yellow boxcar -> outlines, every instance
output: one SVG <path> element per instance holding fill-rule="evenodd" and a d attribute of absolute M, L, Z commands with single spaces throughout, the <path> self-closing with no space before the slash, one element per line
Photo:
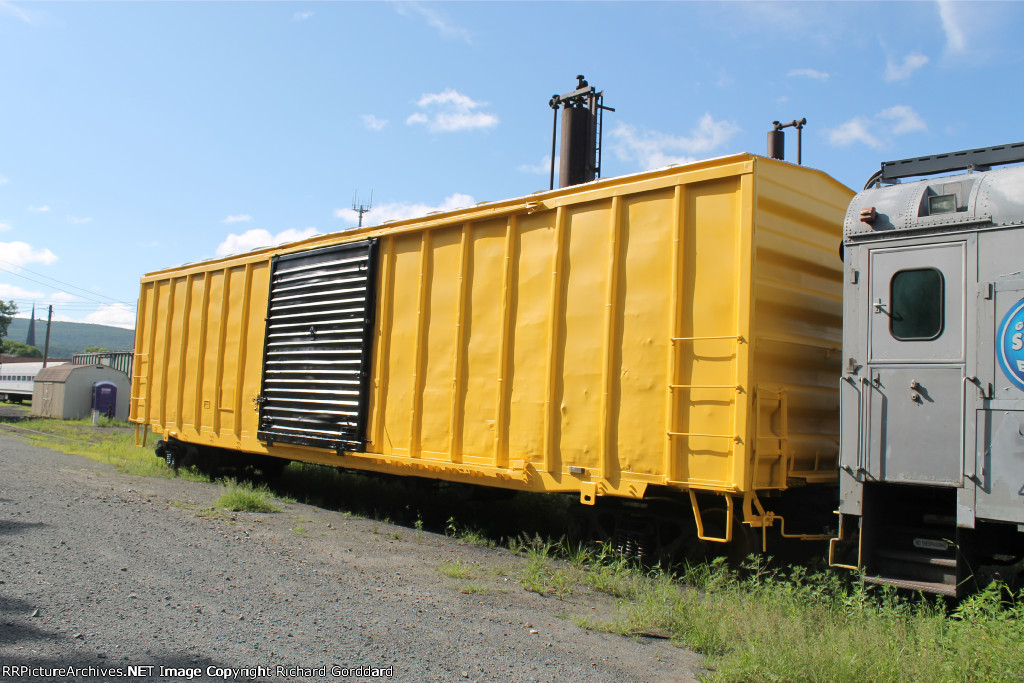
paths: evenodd
<path fill-rule="evenodd" d="M 746 153 L 326 236 L 148 274 L 141 281 L 130 419 L 169 441 L 330 465 L 532 491 L 571 492 L 587 504 L 607 495 L 633 499 L 673 492 L 689 496 L 700 525 L 697 491 L 722 495 L 731 517 L 735 498 L 752 526 L 769 526 L 774 518 L 761 504 L 773 492 L 804 484 L 834 484 L 837 478 L 839 352 L 841 345 L 841 227 L 852 191 L 822 172 Z"/>

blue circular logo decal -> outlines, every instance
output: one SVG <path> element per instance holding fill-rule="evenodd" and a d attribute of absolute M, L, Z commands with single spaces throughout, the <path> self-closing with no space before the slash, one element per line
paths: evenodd
<path fill-rule="evenodd" d="M 1024 390 L 1024 299 L 1021 299 L 1009 310 L 998 327 L 996 343 L 999 362 L 1004 374 L 1017 388 Z"/>

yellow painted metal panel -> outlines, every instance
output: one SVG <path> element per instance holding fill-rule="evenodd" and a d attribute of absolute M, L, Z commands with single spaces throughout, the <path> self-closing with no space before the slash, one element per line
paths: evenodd
<path fill-rule="evenodd" d="M 238 365 L 244 361 L 245 342 L 248 338 L 246 332 L 249 303 L 249 294 L 246 275 L 247 271 L 244 266 L 225 269 L 226 287 L 226 314 L 222 318 L 222 340 L 219 361 L 221 365 L 220 375 L 220 387 L 217 397 L 218 436 L 237 438 L 237 417 L 236 412 L 241 389 L 238 376 Z"/>
<path fill-rule="evenodd" d="M 554 442 L 561 467 L 573 466 L 594 469 L 599 467 L 599 445 L 602 432 L 601 405 L 604 348 L 605 311 L 611 219 L 611 201 L 604 200 L 572 210 L 567 208 L 565 222 L 566 258 L 561 284 L 561 299 L 564 303 L 557 320 L 559 329 L 552 402 L 558 417 L 554 422 Z M 561 471 L 556 464 L 551 471 Z"/>
<path fill-rule="evenodd" d="M 451 228 L 434 230 L 431 237 L 430 248 L 431 263 L 430 271 L 433 275 L 429 282 L 425 319 L 424 382 L 418 387 L 421 394 L 421 434 L 419 443 L 422 454 L 431 457 L 448 458 L 454 371 L 453 351 L 456 347 L 459 330 L 458 311 L 460 301 L 462 225 Z M 392 353 L 408 353 L 413 350 L 392 347 Z"/>
<path fill-rule="evenodd" d="M 388 326 L 380 333 L 389 338 L 389 355 L 374 362 L 386 363 L 388 380 L 383 430 L 384 441 L 380 453 L 410 454 L 413 433 L 411 418 L 416 390 L 417 354 L 420 314 L 421 247 L 425 233 L 402 235 L 395 238 L 392 244 L 394 251 L 392 258 L 393 271 L 388 298 L 392 308 L 382 316 L 380 311 L 377 316 L 387 321 Z"/>
<path fill-rule="evenodd" d="M 508 457 L 512 460 L 521 458 L 525 461 L 537 462 L 542 458 L 544 440 L 545 388 L 547 369 L 546 353 L 548 332 L 547 322 L 552 274 L 552 255 L 555 236 L 553 223 L 554 211 L 523 216 L 519 220 L 512 297 L 512 366 L 509 377 L 509 400 Z"/>
<path fill-rule="evenodd" d="M 519 221 L 517 216 L 510 216 L 506 224 L 503 253 L 500 304 L 501 315 L 500 319 L 497 379 L 495 389 L 495 421 L 493 451 L 493 463 L 495 467 L 508 466 L 508 423 L 509 403 L 511 396 L 511 365 L 510 361 L 512 342 L 514 281 L 515 263 Z"/>
<path fill-rule="evenodd" d="M 853 193 L 837 183 L 802 184 L 801 169 L 792 165 L 758 159 L 757 198 L 753 299 L 756 313 L 752 322 L 754 383 L 768 392 L 782 392 L 786 412 L 772 416 L 770 431 L 778 435 L 783 418 L 786 423 L 786 437 L 781 447 L 788 469 L 767 468 L 767 458 L 757 457 L 760 480 L 754 483 L 760 488 L 783 488 L 799 481 L 834 481 L 837 475 L 838 397 L 834 387 L 840 371 L 842 292 L 842 264 L 838 254 L 839 241 L 828 217 L 845 210 Z"/>
<path fill-rule="evenodd" d="M 132 419 L 183 440 L 344 466 L 528 489 L 642 497 L 649 484 L 735 493 L 829 479 L 835 475 L 835 382 L 840 320 L 841 269 L 834 262 L 848 190 L 819 172 L 745 154 L 386 225 L 314 238 L 304 242 L 146 275 L 141 291 Z M 366 454 L 337 454 L 329 450 L 258 442 L 254 400 L 259 396 L 271 256 L 367 238 L 380 238 Z"/>
<path fill-rule="evenodd" d="M 616 450 L 610 464 L 611 469 L 668 477 L 663 456 L 668 432 L 674 430 L 665 418 L 670 396 L 667 389 L 672 380 L 666 373 L 666 359 L 671 351 L 673 293 L 672 289 L 673 243 L 677 220 L 674 216 L 675 192 L 673 188 L 627 197 L 623 203 L 620 256 L 617 266 L 620 276 L 617 310 L 618 324 L 613 344 L 619 357 L 611 402 L 615 414 Z"/>
<path fill-rule="evenodd" d="M 674 444 L 691 481 L 704 485 L 734 488 L 732 458 L 741 444 L 737 440 L 742 425 L 736 425 L 736 408 L 747 396 L 743 378 L 736 376 L 739 357 L 748 347 L 738 340 L 737 307 L 740 296 L 740 274 L 745 264 L 739 263 L 740 211 L 739 183 L 737 177 L 688 186 L 683 217 L 683 240 L 686 247 L 682 261 L 682 322 L 676 348 L 680 361 L 681 432 Z"/>
<path fill-rule="evenodd" d="M 202 401 L 200 415 L 200 433 L 208 437 L 216 435 L 218 430 L 217 419 L 217 407 L 220 389 L 220 374 L 223 370 L 222 322 L 225 315 L 225 296 L 226 290 L 223 270 L 219 269 L 208 273 L 206 297 L 207 306 L 202 339 L 205 352 L 201 359 L 201 376 L 202 390 L 200 395 Z"/>
<path fill-rule="evenodd" d="M 239 350 L 239 390 L 236 396 L 236 410 L 239 417 L 236 437 L 239 441 L 249 443 L 251 447 L 256 445 L 257 423 L 258 417 L 257 406 L 254 400 L 259 392 L 263 358 L 264 329 L 262 323 L 267 311 L 267 298 L 270 287 L 270 262 L 248 263 L 247 286 L 249 292 L 248 303 L 242 321 L 246 333 L 242 339 L 243 343 Z"/>
<path fill-rule="evenodd" d="M 493 464 L 494 430 L 496 416 L 494 396 L 500 366 L 501 294 L 507 220 L 501 219 L 474 224 L 468 251 L 468 271 L 466 277 L 466 307 L 464 313 L 464 333 L 458 350 L 462 360 L 459 366 L 460 392 L 456 399 L 455 444 L 462 448 L 454 452 L 454 456 L 464 455 L 464 460 L 478 464 Z"/>
<path fill-rule="evenodd" d="M 195 303 L 202 300 L 205 278 L 201 273 L 187 276 L 184 309 L 181 319 L 180 342 L 180 381 L 178 387 L 178 398 L 181 408 L 181 433 L 197 434 L 199 425 L 198 400 L 200 393 L 193 390 L 197 379 L 196 364 L 192 361 L 197 358 L 201 350 L 201 336 L 192 332 L 201 327 L 204 315 L 204 307 Z"/>
<path fill-rule="evenodd" d="M 168 375 L 174 371 L 169 365 L 170 347 L 175 335 L 170 327 L 172 321 L 170 297 L 174 282 L 172 278 L 158 284 L 154 293 L 153 326 L 154 324 L 153 343 L 151 349 L 151 356 L 154 362 L 156 391 L 154 398 L 153 413 L 158 425 L 170 427 L 174 432 L 173 422 L 168 418 L 167 397 Z"/>

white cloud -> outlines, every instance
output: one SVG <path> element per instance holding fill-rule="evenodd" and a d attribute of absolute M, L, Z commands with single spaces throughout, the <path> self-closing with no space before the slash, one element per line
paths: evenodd
<path fill-rule="evenodd" d="M 403 220 L 420 217 L 437 212 L 445 212 L 470 206 L 476 203 L 473 197 L 465 194 L 455 193 L 445 198 L 440 205 L 436 205 L 400 203 L 386 203 L 374 207 L 363 216 L 363 226 L 379 225 L 389 221 Z M 334 213 L 335 217 L 342 219 L 353 226 L 358 225 L 359 220 L 358 213 L 351 209 L 337 209 Z"/>
<path fill-rule="evenodd" d="M 253 229 L 240 234 L 229 234 L 225 240 L 217 247 L 215 252 L 217 256 L 224 256 L 243 253 L 255 249 L 301 240 L 320 234 L 315 227 L 308 227 L 303 229 L 288 229 L 274 235 L 264 229 Z"/>
<path fill-rule="evenodd" d="M 31 206 L 27 207 L 28 211 L 37 213 L 48 212 L 52 209 L 47 205 L 37 206 L 39 207 Z"/>
<path fill-rule="evenodd" d="M 694 162 L 696 155 L 706 156 L 730 140 L 741 129 L 732 121 L 716 121 L 710 113 L 705 113 L 691 132 L 689 137 L 667 134 L 656 131 L 648 131 L 638 132 L 636 127 L 621 122 L 611 134 L 616 139 L 615 150 L 618 157 L 623 160 L 633 161 L 646 170 L 674 164 Z"/>
<path fill-rule="evenodd" d="M 860 142 L 876 149 L 880 149 L 883 145 L 880 140 L 869 132 L 870 121 L 862 117 L 857 117 L 827 132 L 829 141 L 833 146 L 848 146 L 856 142 Z"/>
<path fill-rule="evenodd" d="M 11 15 L 27 23 L 32 23 L 32 16 L 24 10 L 5 0 L 0 0 L 0 13 L 3 13 Z"/>
<path fill-rule="evenodd" d="M 883 149 L 890 143 L 893 136 L 926 131 L 928 126 L 912 107 L 905 105 L 896 105 L 880 111 L 871 118 L 857 117 L 827 131 L 828 139 L 833 146 L 848 146 L 858 142 L 875 149 Z"/>
<path fill-rule="evenodd" d="M 5 300 L 17 299 L 20 300 L 29 300 L 42 299 L 47 295 L 40 291 L 27 290 L 15 285 L 0 283 L 0 299 Z M 21 311 L 27 316 L 31 311 Z"/>
<path fill-rule="evenodd" d="M 805 68 L 801 69 L 794 69 L 788 72 L 787 77 L 804 77 L 816 80 L 826 81 L 830 77 L 828 73 L 809 68 Z"/>
<path fill-rule="evenodd" d="M 85 316 L 81 321 L 87 323 L 98 324 L 129 329 L 134 329 L 136 322 L 136 312 L 129 306 L 125 304 L 110 304 L 101 306 L 98 310 Z"/>
<path fill-rule="evenodd" d="M 487 102 L 478 102 L 452 89 L 448 89 L 441 93 L 423 94 L 416 104 L 422 111 L 414 113 L 405 120 L 408 125 L 425 124 L 432 131 L 452 132 L 480 128 L 489 128 L 498 124 L 498 116 L 477 110 L 487 105 Z"/>
<path fill-rule="evenodd" d="M 472 45 L 471 35 L 468 30 L 455 24 L 431 8 L 416 2 L 403 2 L 395 4 L 395 9 L 403 16 L 411 16 L 416 15 L 426 20 L 428 26 L 436 30 L 444 39 L 458 39 Z"/>
<path fill-rule="evenodd" d="M 152 248 L 156 248 L 162 246 L 159 241 L 150 241 L 148 242 L 138 242 L 136 243 L 138 247 L 147 249 Z"/>
<path fill-rule="evenodd" d="M 967 48 L 966 36 L 963 29 L 964 21 L 961 11 L 964 4 L 967 12 L 974 12 L 976 6 L 967 5 L 964 3 L 955 3 L 948 0 L 938 0 L 937 5 L 942 26 L 945 33 L 947 51 L 951 53 L 964 53 Z"/>
<path fill-rule="evenodd" d="M 549 175 L 551 168 L 551 159 L 550 155 L 546 155 L 536 164 L 522 164 L 517 167 L 520 172 L 542 175 Z M 556 173 L 560 162 L 560 157 L 556 157 L 555 162 Z"/>
<path fill-rule="evenodd" d="M 898 135 L 912 132 L 927 131 L 927 126 L 921 117 L 914 111 L 912 107 L 905 105 L 897 105 L 886 109 L 879 113 L 877 117 L 888 121 L 892 121 L 891 134 Z"/>
<path fill-rule="evenodd" d="M 68 219 L 70 223 L 77 224 L 86 224 L 92 221 L 94 219 L 90 217 L 79 217 L 69 216 Z"/>
<path fill-rule="evenodd" d="M 57 261 L 59 258 L 48 249 L 35 249 L 30 245 L 26 243 L 17 241 L 4 243 L 0 241 L 0 254 L 3 254 L 3 260 L 16 266 L 20 266 L 35 262 L 49 265 Z"/>
<path fill-rule="evenodd" d="M 8 179 L 6 176 L 0 175 L 0 185 L 6 184 L 8 183 Z"/>
<path fill-rule="evenodd" d="M 236 215 L 230 215 L 223 219 L 221 223 L 228 224 L 243 222 L 247 222 L 251 221 L 251 216 L 246 214 L 240 214 Z"/>
<path fill-rule="evenodd" d="M 890 82 L 904 80 L 908 79 L 916 70 L 926 65 L 929 61 L 928 57 L 919 53 L 912 53 L 903 58 L 902 63 L 895 63 L 890 56 L 887 60 L 887 64 L 885 74 L 885 81 Z"/>
<path fill-rule="evenodd" d="M 0 232 L 11 230 L 13 226 L 8 223 L 4 222 L 0 222 Z"/>
<path fill-rule="evenodd" d="M 362 117 L 364 125 L 367 129 L 378 131 L 383 129 L 388 124 L 387 120 L 377 118 L 377 117 L 371 114 L 367 114 Z"/>
<path fill-rule="evenodd" d="M 310 11 L 305 12 L 298 12 L 293 15 L 293 21 L 303 21 L 312 17 L 314 13 Z"/>

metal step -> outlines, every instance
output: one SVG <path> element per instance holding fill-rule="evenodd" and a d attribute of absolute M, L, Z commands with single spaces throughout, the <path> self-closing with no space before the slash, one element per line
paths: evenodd
<path fill-rule="evenodd" d="M 962 578 L 963 564 L 960 558 L 955 512 L 956 508 L 956 491 L 899 484 L 886 483 L 866 486 L 865 499 L 870 498 L 871 513 L 864 518 L 862 545 L 864 551 L 863 560 L 867 581 L 912 590 L 955 596 L 958 592 L 958 583 Z"/>
<path fill-rule="evenodd" d="M 932 566 L 955 569 L 958 563 L 955 558 L 938 557 L 934 556 L 909 552 L 894 550 L 886 548 L 882 548 L 875 551 L 874 556 L 877 559 L 890 560 L 903 563 L 909 563 L 924 564 Z"/>
<path fill-rule="evenodd" d="M 880 585 L 892 585 L 899 588 L 916 591 L 940 594 L 952 597 L 956 597 L 957 593 L 957 587 L 955 583 L 917 581 L 876 576 L 864 576 L 864 582 Z"/>

